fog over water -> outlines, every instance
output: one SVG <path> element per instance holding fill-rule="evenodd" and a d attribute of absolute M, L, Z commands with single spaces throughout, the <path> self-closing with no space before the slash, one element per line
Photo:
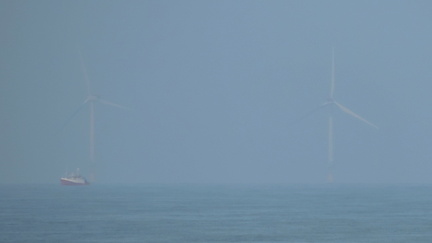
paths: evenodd
<path fill-rule="evenodd" d="M 324 183 L 328 172 L 328 116 L 333 116 L 333 174 L 335 182 L 346 183 L 431 183 L 432 161 L 432 2 L 423 1 L 167 1 L 0 1 L 0 53 L 0 183 L 56 183 L 65 172 L 79 168 L 85 176 L 94 168 L 99 183 Z M 94 123 L 95 165 L 90 164 L 90 110 L 88 104 L 81 106 L 89 96 L 83 65 L 88 76 L 92 96 L 126 107 L 130 110 L 95 102 Z M 332 74 L 332 50 L 334 50 L 335 70 L 334 99 L 379 128 L 374 128 L 337 108 L 326 107 L 303 117 L 328 100 Z"/>

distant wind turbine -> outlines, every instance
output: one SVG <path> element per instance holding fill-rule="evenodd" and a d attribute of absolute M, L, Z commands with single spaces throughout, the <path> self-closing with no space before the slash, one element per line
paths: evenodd
<path fill-rule="evenodd" d="M 339 103 L 334 99 L 335 81 L 335 67 L 334 48 L 332 51 L 332 63 L 331 80 L 329 96 L 325 102 L 320 105 L 315 109 L 307 114 L 310 114 L 318 110 L 329 106 L 336 107 L 347 114 L 377 129 L 379 128 L 372 123 L 363 118 L 346 107 Z M 332 113 L 330 110 L 328 120 L 328 164 L 329 170 L 327 178 L 329 182 L 333 182 L 333 171 L 332 173 L 334 158 L 334 153 L 333 130 L 333 118 Z"/>
<path fill-rule="evenodd" d="M 102 99 L 98 96 L 93 94 L 91 91 L 90 80 L 88 76 L 87 72 L 81 52 L 80 53 L 81 68 L 85 79 L 87 91 L 87 97 L 77 110 L 73 113 L 69 120 L 73 118 L 84 106 L 89 105 L 90 113 L 90 144 L 89 142 L 90 150 L 89 148 L 90 154 L 90 158 L 91 166 L 94 167 L 95 165 L 95 103 L 100 103 L 114 107 L 121 108 L 121 109 L 130 110 L 130 109 L 124 106 Z M 94 175 L 91 176 L 94 177 Z"/>

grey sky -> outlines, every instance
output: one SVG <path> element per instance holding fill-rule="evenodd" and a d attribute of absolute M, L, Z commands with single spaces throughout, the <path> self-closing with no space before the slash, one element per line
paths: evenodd
<path fill-rule="evenodd" d="M 335 179 L 339 182 L 432 182 L 432 99 L 431 94 L 432 66 L 432 2 L 425 1 L 5 1 L 0 3 L 1 58 L 0 81 L 0 183 L 41 182 L 54 184 L 64 172 L 79 167 L 86 173 L 89 169 L 89 109 L 84 108 L 62 128 L 64 123 L 86 98 L 86 89 L 79 54 L 81 50 L 94 93 L 107 100 L 132 108 L 128 111 L 96 104 L 96 144 L 97 176 L 98 182 L 278 182 L 283 183 L 324 182 L 327 171 L 327 110 L 321 110 L 298 122 L 300 117 L 326 100 L 330 87 L 332 47 L 335 49 L 336 71 L 335 99 L 381 128 L 377 130 L 335 109 Z"/>

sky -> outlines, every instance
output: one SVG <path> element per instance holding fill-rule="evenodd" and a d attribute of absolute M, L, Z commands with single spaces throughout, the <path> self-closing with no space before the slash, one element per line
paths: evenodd
<path fill-rule="evenodd" d="M 328 115 L 332 113 L 334 126 L 334 181 L 341 183 L 432 183 L 432 31 L 432 1 L 374 1 L 276 1 L 236 0 L 200 1 L 196 0 L 124 1 L 0 1 L 0 183 L 56 183 L 66 172 L 79 168 L 85 176 L 95 169 L 95 181 L 99 183 L 325 183 L 328 170 Z M 89 153 L 90 113 L 88 105 L 81 106 L 88 96 L 83 65 L 87 71 L 92 94 L 131 109 L 127 110 L 99 103 L 95 103 L 95 164 L 91 165 Z M 320 109 L 303 118 L 329 97 L 333 49 L 335 60 L 335 100 L 379 127 L 374 128 L 337 109 Z"/>

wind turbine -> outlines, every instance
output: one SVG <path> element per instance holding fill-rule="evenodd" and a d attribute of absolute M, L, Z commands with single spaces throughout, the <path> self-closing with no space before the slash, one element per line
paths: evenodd
<path fill-rule="evenodd" d="M 335 67 L 334 48 L 332 51 L 332 58 L 331 79 L 329 96 L 325 102 L 320 105 L 315 109 L 311 112 L 309 114 L 325 107 L 336 107 L 345 113 L 367 124 L 368 125 L 378 129 L 378 127 L 352 111 L 338 102 L 334 99 L 335 81 Z M 334 158 L 334 151 L 333 122 L 333 118 L 331 110 L 328 117 L 328 166 L 329 170 L 327 180 L 332 183 L 333 179 L 333 171 L 332 173 Z"/>
<path fill-rule="evenodd" d="M 72 115 L 69 120 L 73 118 L 84 106 L 88 105 L 90 110 L 90 125 L 89 140 L 90 138 L 89 144 L 90 148 L 89 148 L 91 167 L 95 167 L 95 103 L 99 103 L 122 109 L 131 110 L 124 106 L 102 99 L 98 96 L 93 94 L 91 89 L 90 80 L 88 76 L 86 68 L 84 64 L 82 53 L 80 52 L 81 67 L 84 77 L 86 84 L 87 93 L 87 97 L 84 101 L 79 107 Z M 94 170 L 91 175 L 91 177 L 94 177 Z"/>

